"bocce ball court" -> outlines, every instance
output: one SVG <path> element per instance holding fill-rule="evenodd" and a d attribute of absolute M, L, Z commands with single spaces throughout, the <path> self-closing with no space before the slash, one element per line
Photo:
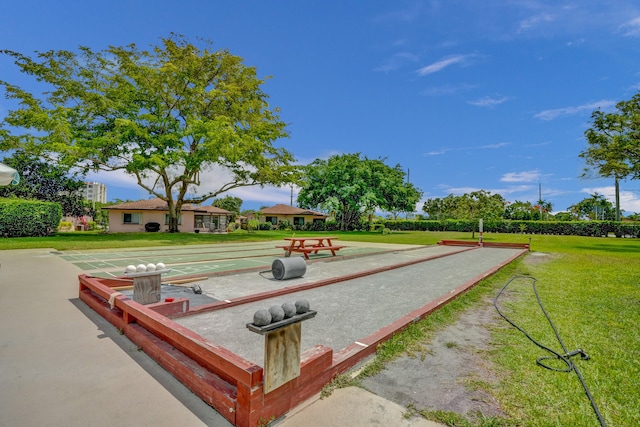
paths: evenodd
<path fill-rule="evenodd" d="M 366 248 L 366 244 L 347 242 L 338 257 L 311 256 L 308 261 L 280 256 L 264 257 L 260 266 L 238 268 L 197 278 L 186 276 L 184 285 L 160 284 L 160 301 L 142 303 L 135 300 L 130 289 L 131 278 L 123 274 L 119 277 L 98 277 L 92 274 L 79 275 L 80 299 L 109 321 L 168 371 L 233 424 L 240 426 L 255 426 L 262 420 L 278 417 L 315 395 L 335 376 L 348 370 L 375 352 L 376 347 L 397 332 L 455 298 L 527 251 L 528 245 L 499 244 L 483 245 L 455 242 L 443 242 L 436 246 L 394 246 Z M 254 324 L 255 313 L 307 301 L 309 306 L 284 318 L 274 318 L 271 323 Z M 295 270 L 293 276 L 280 281 L 270 269 L 277 265 Z M 172 269 L 172 263 L 165 260 L 166 268 Z"/>

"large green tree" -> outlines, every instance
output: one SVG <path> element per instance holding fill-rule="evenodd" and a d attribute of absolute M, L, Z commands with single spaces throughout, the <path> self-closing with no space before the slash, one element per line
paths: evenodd
<path fill-rule="evenodd" d="M 423 205 L 422 210 L 428 215 L 429 219 L 441 220 L 448 219 L 452 219 L 456 216 L 458 197 L 450 194 L 443 198 L 430 198 L 425 201 Z"/>
<path fill-rule="evenodd" d="M 533 220 L 535 215 L 536 207 L 533 206 L 531 202 L 528 201 L 524 202 L 516 200 L 516 201 L 506 204 L 505 209 L 504 218 L 511 220 Z"/>
<path fill-rule="evenodd" d="M 500 194 L 491 194 L 491 192 L 483 190 L 476 191 L 457 196 L 451 194 L 442 199 L 438 198 L 426 200 L 422 209 L 430 218 L 439 219 L 464 219 L 468 220 L 485 219 L 498 219 L 504 217 L 506 202 Z"/>
<path fill-rule="evenodd" d="M 587 148 L 578 155 L 586 160 L 587 167 L 583 173 L 583 177 L 589 176 L 594 172 L 603 177 L 614 179 L 615 189 L 615 220 L 620 221 L 621 217 L 620 200 L 620 191 L 619 187 L 620 181 L 629 177 L 640 178 L 640 93 L 629 100 L 619 102 L 616 106 L 616 112 L 606 113 L 600 110 L 594 111 L 591 116 L 592 126 L 584 132 L 587 142 Z"/>
<path fill-rule="evenodd" d="M 614 220 L 617 214 L 617 213 L 612 203 L 607 200 L 604 195 L 602 195 L 597 192 L 584 199 L 576 204 L 569 207 L 569 211 L 579 219 L 604 220 Z"/>
<path fill-rule="evenodd" d="M 385 164 L 384 159 L 370 159 L 357 153 L 331 156 L 328 160 L 317 159 L 306 167 L 297 201 L 303 207 L 322 210 L 335 213 L 340 222 L 342 230 L 357 228 L 363 215 L 372 213 L 379 209 L 388 212 L 413 212 L 422 192 L 410 183 L 405 182 L 405 175 L 400 166 L 391 167 Z"/>
<path fill-rule="evenodd" d="M 4 158 L 2 162 L 20 172 L 20 181 L 17 185 L 5 186 L 0 186 L 0 197 L 14 197 L 52 202 L 60 204 L 63 216 L 72 216 L 79 217 L 85 215 L 94 216 L 94 210 L 83 198 L 81 192 L 84 186 L 83 177 L 64 167 L 43 161 L 22 151 L 16 151 L 9 157 Z"/>
<path fill-rule="evenodd" d="M 240 214 L 242 203 L 243 205 L 243 200 L 240 198 L 227 195 L 227 196 L 218 199 L 214 199 L 211 205 L 228 211 L 233 213 L 231 221 L 234 221 L 236 216 Z"/>
<path fill-rule="evenodd" d="M 65 164 L 96 170 L 123 171 L 135 178 L 139 186 L 168 203 L 170 231 L 177 231 L 179 211 L 185 203 L 199 204 L 231 189 L 244 186 L 288 183 L 295 172 L 292 155 L 286 149 L 274 147 L 274 142 L 288 134 L 279 116 L 279 110 L 270 106 L 255 68 L 244 65 L 242 59 L 225 50 L 213 51 L 209 41 L 201 48 L 175 34 L 148 50 L 141 50 L 134 44 L 97 51 L 82 46 L 78 52 L 48 51 L 31 58 L 18 52 L 1 51 L 12 58 L 21 71 L 41 83 L 43 93 L 35 94 L 2 80 L 7 97 L 17 102 L 19 107 L 8 113 L 0 127 L 0 150 L 20 148 Z M 216 171 L 215 183 L 208 182 L 207 190 L 201 190 L 201 174 L 206 171 Z"/>

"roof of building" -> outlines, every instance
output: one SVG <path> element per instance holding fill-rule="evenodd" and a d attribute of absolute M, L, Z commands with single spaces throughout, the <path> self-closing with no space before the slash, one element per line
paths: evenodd
<path fill-rule="evenodd" d="M 326 217 L 326 215 L 322 213 L 307 209 L 300 208 L 287 205 L 283 204 L 278 204 L 271 207 L 261 209 L 260 212 L 264 215 L 310 215 L 322 217 Z"/>
<path fill-rule="evenodd" d="M 158 198 L 153 199 L 142 200 L 131 202 L 127 202 L 115 205 L 102 207 L 103 209 L 114 210 L 168 210 L 168 206 L 167 202 Z M 197 206 L 190 204 L 184 204 L 181 211 L 187 211 L 204 212 L 212 214 L 231 214 L 231 212 L 214 206 Z"/>

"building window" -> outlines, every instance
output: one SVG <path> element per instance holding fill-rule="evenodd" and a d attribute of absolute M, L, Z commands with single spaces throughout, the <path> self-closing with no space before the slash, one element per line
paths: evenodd
<path fill-rule="evenodd" d="M 123 224 L 140 224 L 141 222 L 141 214 L 139 213 L 124 213 L 123 216 Z"/>
<path fill-rule="evenodd" d="M 304 217 L 293 217 L 293 225 L 297 225 L 300 226 L 304 225 L 305 221 L 304 222 Z"/>
<path fill-rule="evenodd" d="M 267 216 L 266 218 L 266 222 L 270 223 L 277 226 L 278 220 L 277 216 Z"/>
<path fill-rule="evenodd" d="M 169 214 L 165 214 L 165 220 L 164 224 L 167 225 L 169 224 Z M 180 214 L 178 218 L 178 225 L 182 225 L 182 214 Z"/>

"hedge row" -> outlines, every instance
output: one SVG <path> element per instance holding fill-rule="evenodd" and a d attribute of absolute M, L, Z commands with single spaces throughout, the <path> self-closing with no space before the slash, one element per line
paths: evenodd
<path fill-rule="evenodd" d="M 623 222 L 607 221 L 561 221 L 557 222 L 547 221 L 494 220 L 484 220 L 483 225 L 483 232 L 510 233 L 543 234 L 556 235 L 595 236 L 607 236 L 611 234 L 621 237 L 640 237 L 640 224 Z M 387 220 L 379 222 L 386 228 L 397 231 L 450 231 L 467 232 L 478 231 L 478 221 L 460 220 L 445 220 L 441 221 L 425 220 L 420 221 L 398 220 Z"/>
<path fill-rule="evenodd" d="M 5 237 L 17 237 L 46 236 L 55 232 L 59 224 L 62 217 L 62 211 L 61 207 L 58 203 L 46 202 L 34 200 L 12 199 L 4 199 L 0 198 L 0 236 Z"/>

